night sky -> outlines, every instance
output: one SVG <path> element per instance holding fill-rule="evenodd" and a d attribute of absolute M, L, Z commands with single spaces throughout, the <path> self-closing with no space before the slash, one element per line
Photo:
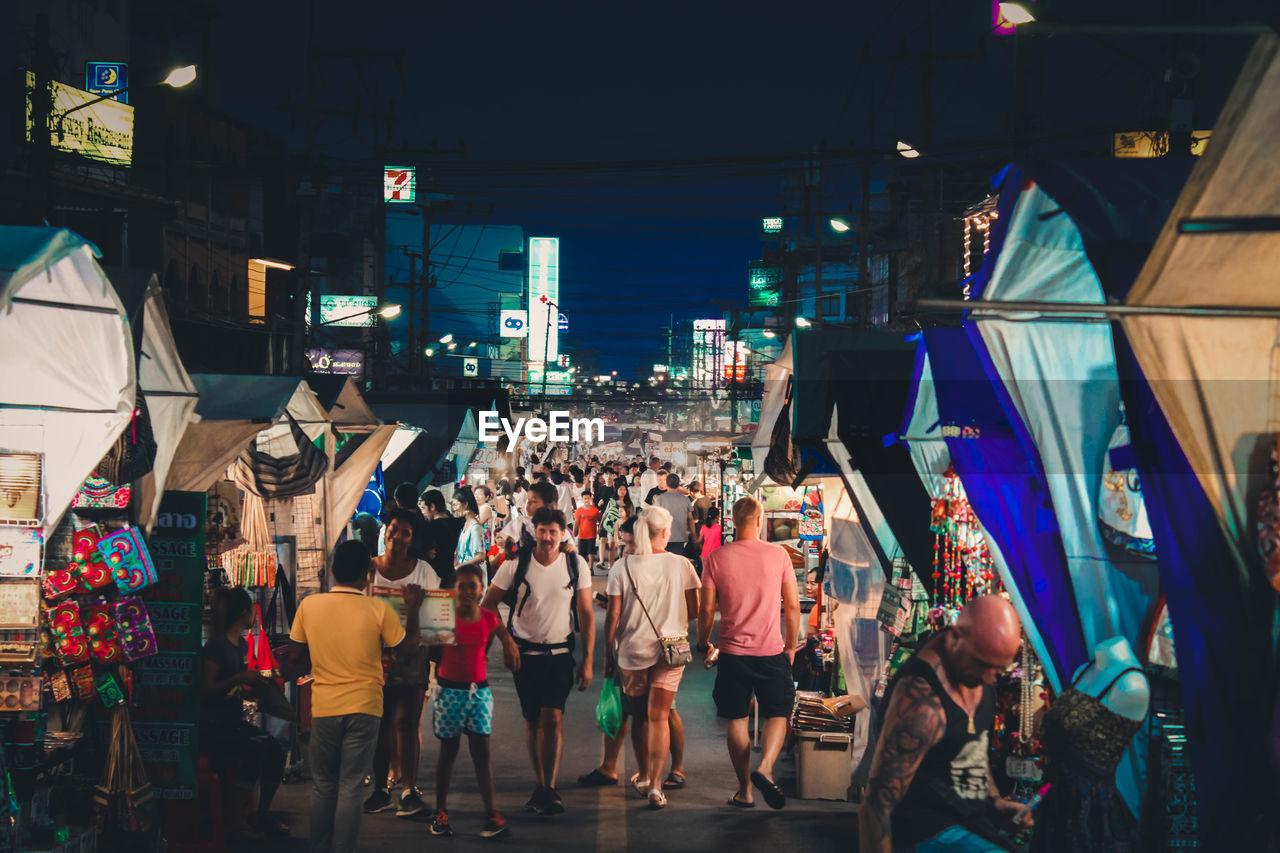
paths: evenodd
<path fill-rule="evenodd" d="M 939 60 L 933 77 L 932 142 L 940 157 L 982 143 L 985 155 L 1007 156 L 1007 114 L 1012 95 L 1012 46 L 1008 39 L 988 38 L 990 4 L 984 0 L 897 0 L 833 3 L 686 2 L 625 6 L 608 3 L 416 3 L 368 0 L 357 4 L 316 0 L 317 45 L 406 48 L 406 64 L 399 75 L 388 62 L 326 63 L 320 86 L 327 107 L 384 111 L 396 101 L 390 148 L 452 148 L 465 139 L 465 157 L 440 154 L 439 187 L 472 211 L 458 221 L 524 226 L 527 234 L 561 237 L 563 305 L 576 321 L 564 345 L 598 347 L 603 368 L 629 372 L 660 358 L 670 317 L 719 316 L 723 300 L 745 304 L 748 262 L 760 256 L 759 218 L 781 212 L 783 181 L 811 151 L 870 145 L 890 150 L 899 137 L 918 143 L 923 131 L 920 63 L 862 61 L 864 44 L 876 55 L 932 50 L 971 57 Z M 1045 136 L 1127 122 L 1137 129 L 1159 112 L 1170 49 L 1134 40 L 1053 37 L 1037 44 L 1030 88 L 1034 128 Z M 303 102 L 308 3 L 226 0 L 213 30 L 207 81 L 214 106 L 285 136 L 300 151 L 302 122 L 291 133 L 285 102 Z M 1251 42 L 1247 39 L 1194 39 L 1184 45 L 1203 59 L 1196 92 L 1196 127 L 1210 127 Z M 388 145 L 386 124 L 327 118 L 319 129 L 319 152 L 341 168 L 380 174 L 374 145 Z M 857 210 L 858 170 L 835 156 L 822 172 L 828 211 Z M 1039 6 L 1063 17 L 1095 19 L 1117 14 L 1114 3 L 1060 2 Z M 1129 19 L 1159 20 L 1175 3 L 1143 0 L 1121 4 Z M 1214 22 L 1255 18 L 1266 3 L 1213 4 Z"/>

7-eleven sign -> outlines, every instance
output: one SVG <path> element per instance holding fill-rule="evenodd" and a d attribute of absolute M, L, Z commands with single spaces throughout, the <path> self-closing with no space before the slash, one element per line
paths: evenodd
<path fill-rule="evenodd" d="M 384 202 L 391 203 L 411 203 L 415 202 L 416 176 L 416 171 L 414 167 L 384 167 Z"/>

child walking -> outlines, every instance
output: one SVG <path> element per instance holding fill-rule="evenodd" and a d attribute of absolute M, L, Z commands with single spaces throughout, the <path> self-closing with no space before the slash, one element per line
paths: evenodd
<path fill-rule="evenodd" d="M 483 573 L 477 565 L 469 564 L 457 568 L 456 645 L 443 647 L 443 656 L 438 666 L 433 716 L 434 734 L 441 742 L 436 773 L 436 808 L 430 829 L 433 836 L 453 836 L 446 804 L 451 777 L 460 746 L 461 733 L 466 732 L 487 818 L 481 833 L 483 838 L 495 838 L 507 832 L 508 824 L 494 806 L 494 785 L 490 746 L 492 723 L 493 697 L 487 681 L 486 657 L 489 646 L 496 637 L 501 642 L 508 667 L 513 667 L 516 646 L 496 614 L 479 607 L 483 591 Z"/>

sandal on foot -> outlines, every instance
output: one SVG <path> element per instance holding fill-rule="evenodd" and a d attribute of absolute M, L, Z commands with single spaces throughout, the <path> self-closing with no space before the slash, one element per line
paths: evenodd
<path fill-rule="evenodd" d="M 577 778 L 577 785 L 584 787 L 600 787 L 617 785 L 619 780 L 615 777 L 610 777 L 600 772 L 598 768 Z"/>
<path fill-rule="evenodd" d="M 738 799 L 736 791 L 727 801 L 727 805 L 742 809 L 750 809 L 755 807 L 755 803 Z"/>
<path fill-rule="evenodd" d="M 663 789 L 670 790 L 683 789 L 686 784 L 686 778 L 683 774 L 672 771 L 665 779 L 662 784 Z"/>
<path fill-rule="evenodd" d="M 630 783 L 634 790 L 642 796 L 646 796 L 650 787 L 650 781 L 646 779 L 640 779 L 640 774 L 637 772 L 630 777 Z"/>
<path fill-rule="evenodd" d="M 785 797 L 780 787 L 774 782 L 758 771 L 753 771 L 750 776 L 751 783 L 758 789 L 768 805 L 774 809 L 782 809 L 786 803 Z"/>
<path fill-rule="evenodd" d="M 648 792 L 648 805 L 651 810 L 660 810 L 667 805 L 667 798 L 660 788 L 654 788 Z"/>

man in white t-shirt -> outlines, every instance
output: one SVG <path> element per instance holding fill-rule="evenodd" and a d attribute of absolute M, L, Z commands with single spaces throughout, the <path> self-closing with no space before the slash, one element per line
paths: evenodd
<path fill-rule="evenodd" d="M 595 629 L 591 605 L 591 575 L 576 553 L 560 551 L 566 521 L 559 510 L 543 506 L 533 515 L 536 543 L 533 548 L 522 547 L 515 558 L 505 561 L 494 576 L 481 606 L 495 613 L 510 591 L 515 594 L 507 624 L 518 650 L 514 670 L 514 680 L 526 726 L 527 743 L 537 785 L 525 809 L 544 815 L 560 814 L 565 810 L 556 786 L 563 743 L 562 725 L 565 702 L 576 680 L 579 691 L 585 691 L 591 684 Z M 574 661 L 575 633 L 581 634 L 582 658 L 575 671 Z"/>
<path fill-rule="evenodd" d="M 661 478 L 659 474 L 661 462 L 657 456 L 650 456 L 649 465 L 641 476 L 639 493 L 635 498 L 637 505 L 641 502 L 647 502 L 647 497 L 652 490 L 660 487 Z"/>

